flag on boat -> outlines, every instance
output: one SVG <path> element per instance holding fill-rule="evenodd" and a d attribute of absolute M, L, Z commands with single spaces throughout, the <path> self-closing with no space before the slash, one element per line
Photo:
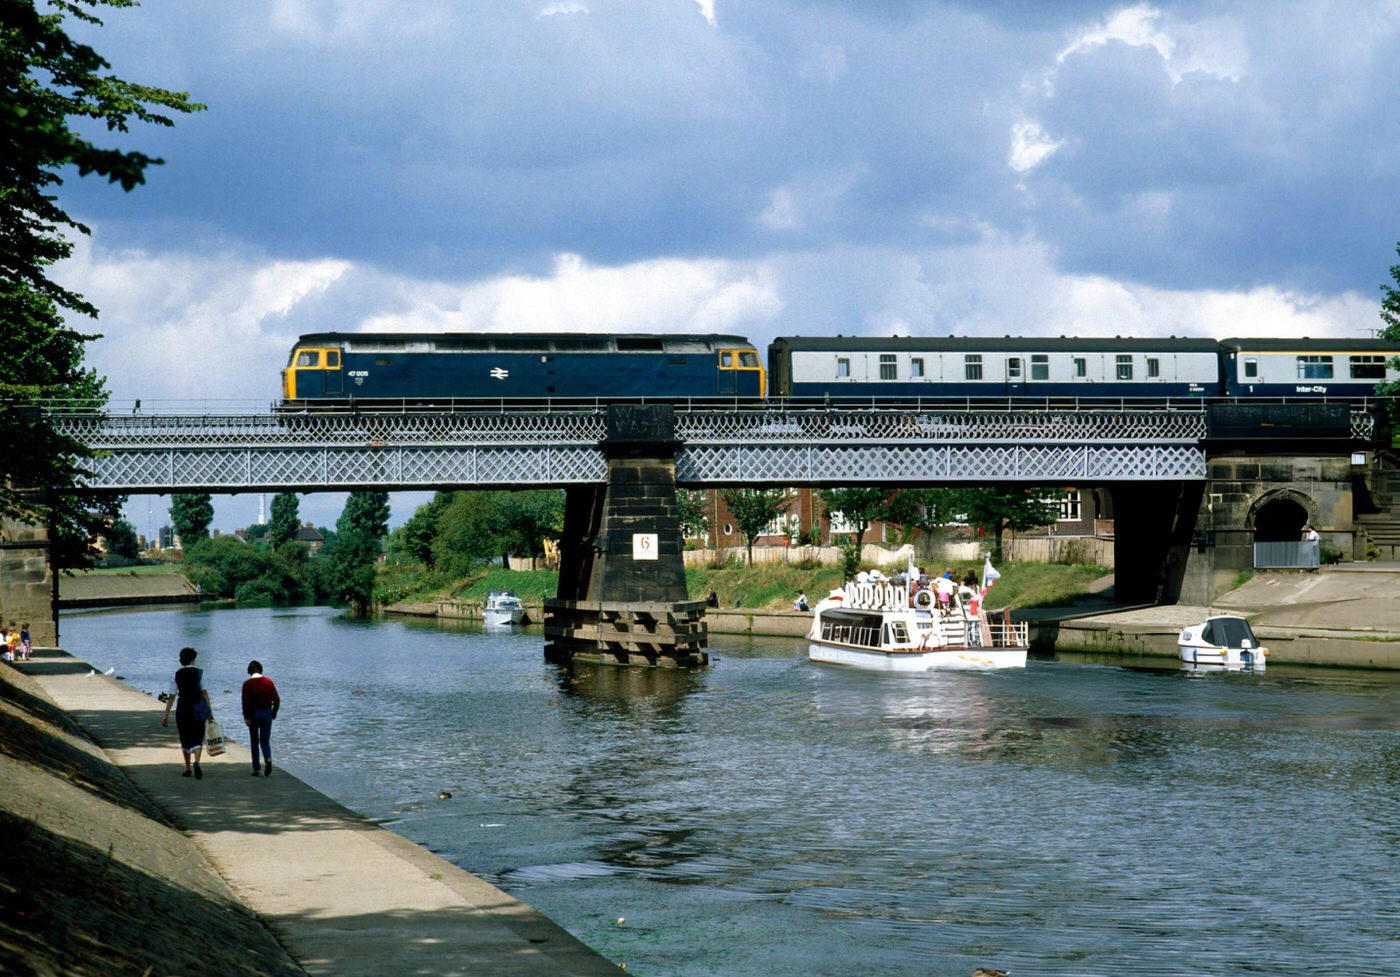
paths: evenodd
<path fill-rule="evenodd" d="M 1000 576 L 999 572 L 995 570 L 990 561 L 990 557 L 988 555 L 985 560 L 983 574 L 983 580 L 981 590 L 983 597 L 990 588 Z"/>

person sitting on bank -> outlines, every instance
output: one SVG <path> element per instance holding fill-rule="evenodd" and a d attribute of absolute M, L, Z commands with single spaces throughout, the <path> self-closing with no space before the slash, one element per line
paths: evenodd
<path fill-rule="evenodd" d="M 808 600 L 805 594 L 805 590 L 800 590 L 798 595 L 794 602 L 794 610 L 801 612 L 805 612 L 809 610 L 809 605 Z"/>
<path fill-rule="evenodd" d="M 706 602 L 706 606 L 715 608 L 719 607 L 719 600 L 716 592 L 712 587 L 707 595 Z"/>

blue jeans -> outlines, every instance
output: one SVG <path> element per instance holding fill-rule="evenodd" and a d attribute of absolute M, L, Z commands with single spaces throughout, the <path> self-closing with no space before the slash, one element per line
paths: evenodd
<path fill-rule="evenodd" d="M 259 718 L 255 716 L 251 721 L 249 728 L 250 732 L 252 761 L 254 772 L 260 768 L 260 757 L 270 762 L 271 758 L 270 735 L 272 720 Z"/>

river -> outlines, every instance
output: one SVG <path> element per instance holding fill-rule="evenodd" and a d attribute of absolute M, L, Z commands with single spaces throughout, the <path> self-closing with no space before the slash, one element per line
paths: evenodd
<path fill-rule="evenodd" d="M 149 692 L 166 687 L 183 644 L 198 648 L 218 717 L 240 736 L 238 692 L 249 657 L 261 658 L 285 699 L 273 736 L 276 763 L 328 795 L 530 903 L 605 955 L 643 977 L 873 974 L 965 977 L 978 965 L 1012 970 L 1014 975 L 1315 974 L 1321 967 L 1353 975 L 1400 974 L 1400 682 L 1393 673 L 1274 667 L 1262 675 L 1185 673 L 1166 661 L 1147 668 L 1079 661 L 1033 661 L 1024 669 L 991 674 L 877 675 L 808 664 L 801 641 L 712 637 L 713 667 L 695 674 L 584 668 L 565 673 L 543 662 L 539 632 L 501 634 L 413 619 L 355 621 L 327 608 L 216 610 L 178 609 L 64 615 L 61 641 L 69 651 Z"/>

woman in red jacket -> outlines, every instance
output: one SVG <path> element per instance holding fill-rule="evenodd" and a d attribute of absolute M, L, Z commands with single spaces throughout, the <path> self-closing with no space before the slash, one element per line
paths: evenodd
<path fill-rule="evenodd" d="M 273 682 L 262 674 L 262 664 L 254 659 L 248 664 L 247 671 L 249 675 L 242 688 L 242 706 L 244 718 L 250 730 L 253 776 L 270 776 L 272 769 L 270 742 L 271 723 L 276 717 L 280 708 L 280 698 Z M 260 772 L 260 758 L 263 766 Z"/>

